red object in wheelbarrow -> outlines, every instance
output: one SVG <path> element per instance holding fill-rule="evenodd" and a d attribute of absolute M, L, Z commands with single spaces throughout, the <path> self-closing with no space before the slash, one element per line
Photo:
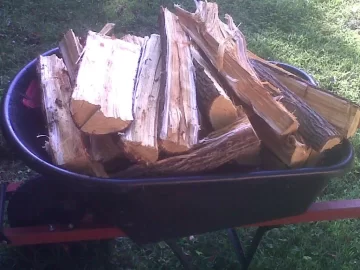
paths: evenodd
<path fill-rule="evenodd" d="M 211 173 L 201 174 L 185 177 L 165 177 L 134 179 L 103 179 L 74 173 L 53 165 L 43 148 L 44 140 L 36 137 L 40 134 L 46 134 L 45 126 L 40 108 L 31 108 L 24 106 L 23 99 L 30 83 L 36 78 L 35 59 L 20 71 L 13 81 L 3 99 L 1 120 L 4 136 L 28 166 L 41 174 L 48 185 L 69 195 L 77 204 L 91 210 L 93 215 L 104 224 L 121 228 L 131 239 L 140 244 L 170 239 L 278 219 L 301 214 L 305 212 L 333 177 L 341 176 L 352 166 L 354 157 L 353 147 L 348 140 L 329 151 L 321 164 L 315 167 L 289 170 L 281 170 L 246 172 L 225 166 Z M 34 206 L 29 198 L 28 205 L 22 205 L 23 212 L 33 213 L 44 212 L 47 204 L 43 201 Z M 289 65 L 278 63 L 284 68 L 314 83 L 306 73 Z M 25 223 L 30 221 L 47 222 L 46 215 L 37 220 L 30 215 Z M 57 48 L 43 54 L 48 55 L 55 53 L 60 54 Z M 39 193 L 33 187 L 34 196 Z M 78 215 L 84 214 L 80 210 Z"/>

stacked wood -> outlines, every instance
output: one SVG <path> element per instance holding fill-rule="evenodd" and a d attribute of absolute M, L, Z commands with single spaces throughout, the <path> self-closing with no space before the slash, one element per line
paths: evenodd
<path fill-rule="evenodd" d="M 122 131 L 128 127 L 133 120 L 133 114 L 132 110 L 133 100 L 133 93 L 138 64 L 141 53 L 141 47 L 137 45 L 90 31 L 89 30 L 83 55 L 80 64 L 75 87 L 71 99 L 71 114 L 78 128 L 84 132 L 90 134 L 107 134 Z"/>
<path fill-rule="evenodd" d="M 192 13 L 175 5 L 175 13 L 161 6 L 159 16 L 159 34 L 151 33 L 142 37 L 130 33 L 118 38 L 114 32 L 115 24 L 107 23 L 99 33 L 89 31 L 83 44 L 71 29 L 67 32 L 59 45 L 62 59 L 57 56 L 39 57 L 38 66 L 42 89 L 42 104 L 47 125 L 49 141 L 47 147 L 53 163 L 70 170 L 100 177 L 125 178 L 190 175 L 201 173 L 210 173 L 225 164 L 236 170 L 249 167 L 258 170 L 281 170 L 317 166 L 328 151 L 354 135 L 360 125 L 360 111 L 358 105 L 310 83 L 279 67 L 266 61 L 248 50 L 245 38 L 230 15 L 225 15 L 225 23 L 218 17 L 218 4 L 200 1 L 196 1 L 196 11 Z"/>
<path fill-rule="evenodd" d="M 260 141 L 257 136 L 250 123 L 248 118 L 245 113 L 240 113 L 238 119 L 230 125 L 211 133 L 190 150 L 188 152 L 162 160 L 160 160 L 149 166 L 138 164 L 131 167 L 113 176 L 114 177 L 142 177 L 172 175 L 187 175 L 199 172 L 211 170 L 220 166 L 240 156 L 247 156 L 252 153 L 254 148 L 256 149 L 260 146 Z"/>
<path fill-rule="evenodd" d="M 273 96 L 282 100 L 282 102 L 288 109 L 293 111 L 300 125 L 298 131 L 299 134 L 310 147 L 316 151 L 321 152 L 330 149 L 341 142 L 341 134 L 328 122 L 320 115 L 309 107 L 307 103 L 290 91 L 287 87 L 274 77 L 269 69 L 260 62 L 255 59 L 252 64 L 260 78 L 264 81 L 268 82 L 270 85 L 275 86 Z"/>
<path fill-rule="evenodd" d="M 160 131 L 159 137 L 161 146 L 165 151 L 172 154 L 185 152 L 192 148 L 198 141 L 199 124 L 197 103 L 196 100 L 195 71 L 192 60 L 190 48 L 190 42 L 189 38 L 183 30 L 177 20 L 175 15 L 165 8 L 162 8 L 160 16 L 162 40 L 161 48 L 164 55 L 163 60 L 164 72 L 162 78 L 162 83 L 165 91 L 161 97 L 161 105 L 162 113 Z"/>
<path fill-rule="evenodd" d="M 225 27 L 218 17 L 218 7 L 216 3 L 211 3 L 199 1 L 197 9 L 195 13 L 191 13 L 177 6 L 175 12 L 183 28 L 191 37 L 221 74 L 232 86 L 235 93 L 242 102 L 250 107 L 272 127 L 277 134 L 281 135 L 285 135 L 296 131 L 299 125 L 294 116 L 288 111 L 284 107 L 279 101 L 274 100 L 251 69 L 243 50 L 247 48 L 242 48 L 238 45 L 243 42 L 240 36 L 236 36 L 238 39 L 236 44 L 232 39 L 234 32 Z M 244 47 L 244 44 L 240 44 Z"/>
<path fill-rule="evenodd" d="M 320 87 L 313 85 L 309 82 L 285 70 L 280 67 L 262 59 L 251 52 L 248 52 L 249 58 L 256 61 L 261 62 L 264 66 L 268 67 L 270 72 L 283 84 L 292 92 L 298 96 L 310 106 L 315 111 L 323 117 L 330 123 L 337 128 L 337 129 L 343 137 L 348 138 L 354 136 L 360 124 L 360 109 L 359 105 L 352 102 Z"/>

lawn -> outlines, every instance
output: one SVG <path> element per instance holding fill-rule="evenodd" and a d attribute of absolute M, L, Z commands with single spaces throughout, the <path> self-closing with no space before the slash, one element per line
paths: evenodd
<path fill-rule="evenodd" d="M 222 15 L 226 13 L 231 14 L 245 35 L 250 49 L 264 58 L 286 62 L 305 69 L 324 87 L 360 103 L 360 4 L 358 0 L 219 0 Z M 10 81 L 23 65 L 41 53 L 55 46 L 66 29 L 73 28 L 78 35 L 83 35 L 90 29 L 98 32 L 107 21 L 116 23 L 116 34 L 120 35 L 124 33 L 147 34 L 157 31 L 157 16 L 160 5 L 171 6 L 173 1 L 167 0 L 140 1 L 130 0 L 1 0 L 0 4 L 0 96 L 4 93 Z M 360 269 L 360 221 L 356 220 L 339 221 L 287 226 L 271 231 L 267 234 L 252 264 L 252 269 Z M 0 269 L 182 269 L 175 257 L 164 243 L 139 247 L 125 239 L 117 239 L 108 243 L 96 243 L 85 245 L 71 256 L 58 246 L 49 248 L 44 250 L 0 247 Z M 196 269 L 235 269 L 238 264 L 225 232 L 220 231 L 178 240 L 185 252 L 192 255 Z M 360 168 L 358 157 L 356 157 L 354 169 L 343 177 L 332 181 L 318 200 L 360 198 L 360 186 L 358 179 Z M 25 166 L 10 153 L 9 160 L 4 160 L 0 151 L 0 180 L 21 181 L 33 172 Z M 238 229 L 246 243 L 249 244 L 252 229 Z M 360 149 L 360 137 L 358 133 L 352 140 L 357 154 Z M 180 0 L 176 2 L 186 7 L 193 7 L 193 0 Z M 1 147 L 7 148 L 0 136 Z"/>

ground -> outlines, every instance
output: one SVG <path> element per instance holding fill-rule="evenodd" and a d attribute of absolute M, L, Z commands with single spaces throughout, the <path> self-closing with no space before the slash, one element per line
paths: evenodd
<path fill-rule="evenodd" d="M 360 102 L 360 3 L 356 0 L 219 0 L 222 15 L 227 12 L 232 15 L 247 39 L 249 48 L 259 55 L 267 59 L 286 62 L 305 69 L 324 87 L 356 102 Z M 171 6 L 173 1 L 161 0 L 146 1 L 124 0 L 1 0 L 0 8 L 0 95 L 5 92 L 11 80 L 21 67 L 40 53 L 56 46 L 59 39 L 67 29 L 72 28 L 80 36 L 90 29 L 98 32 L 106 22 L 115 22 L 117 35 L 124 33 L 147 34 L 157 31 L 156 21 L 160 5 Z M 340 221 L 288 226 L 273 230 L 267 234 L 255 258 L 252 269 L 359 269 L 360 243 L 360 221 L 355 220 Z M 70 256 L 60 247 L 47 248 L 47 254 L 36 249 L 31 250 L 0 247 L 0 269 L 181 269 L 179 263 L 164 243 L 142 247 L 137 247 L 128 240 L 118 239 L 109 243 L 106 248 L 103 243 L 95 243 L 79 249 L 77 254 Z M 189 239 L 181 239 L 180 244 L 187 253 L 193 256 L 196 269 L 234 269 L 238 264 L 225 233 L 221 231 L 206 234 Z M 360 197 L 360 186 L 358 179 L 360 164 L 356 155 L 354 168 L 342 178 L 333 179 L 319 200 L 354 198 Z M 11 161 L 1 161 L 4 150 L 0 150 L 0 180 L 20 181 L 33 173 L 11 154 Z M 238 229 L 248 244 L 252 230 Z M 360 149 L 360 138 L 358 133 L 352 140 L 357 154 Z M 175 3 L 192 8 L 193 0 L 180 0 Z M 8 149 L 4 141 L 0 139 L 3 148 Z"/>

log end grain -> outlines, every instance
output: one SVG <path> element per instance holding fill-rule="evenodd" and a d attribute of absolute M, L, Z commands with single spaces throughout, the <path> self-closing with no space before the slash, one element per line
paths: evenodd
<path fill-rule="evenodd" d="M 92 104 L 86 101 L 82 100 L 76 100 L 72 99 L 70 108 L 72 117 L 78 128 L 84 132 L 90 134 L 107 134 L 117 132 L 121 132 L 129 126 L 133 120 L 132 115 L 130 115 L 127 120 L 123 117 L 106 117 L 100 109 L 99 105 Z"/>
<path fill-rule="evenodd" d="M 214 129 L 219 129 L 232 123 L 235 122 L 238 116 L 236 108 L 230 99 L 227 98 L 223 96 L 219 96 L 213 101 L 212 105 L 210 109 L 209 116 L 211 124 Z"/>

